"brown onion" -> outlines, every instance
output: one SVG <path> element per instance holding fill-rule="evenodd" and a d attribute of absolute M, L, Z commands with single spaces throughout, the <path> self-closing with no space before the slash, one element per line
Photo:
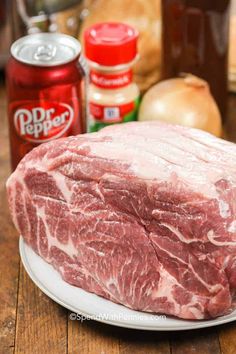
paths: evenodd
<path fill-rule="evenodd" d="M 184 77 L 171 79 L 160 82 L 147 91 L 142 100 L 140 107 L 138 120 L 142 121 L 155 120 L 159 120 L 201 129 L 211 133 L 217 136 L 221 136 L 222 132 L 221 116 L 219 110 L 213 97 L 212 96 L 207 82 L 195 76 L 189 74 Z"/>

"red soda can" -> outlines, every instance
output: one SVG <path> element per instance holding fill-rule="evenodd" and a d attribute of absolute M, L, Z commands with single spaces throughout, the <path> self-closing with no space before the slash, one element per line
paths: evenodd
<path fill-rule="evenodd" d="M 58 138 L 83 133 L 86 131 L 85 115 L 85 87 L 85 76 L 83 68 L 79 61 L 81 49 L 80 43 L 74 38 L 67 35 L 56 33 L 41 33 L 25 36 L 14 42 L 11 48 L 11 57 L 8 62 L 7 70 L 8 111 L 12 170 L 14 170 L 17 165 L 24 155 L 39 144 Z"/>

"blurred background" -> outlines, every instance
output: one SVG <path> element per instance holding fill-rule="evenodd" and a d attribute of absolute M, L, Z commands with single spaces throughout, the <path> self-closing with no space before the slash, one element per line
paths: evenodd
<path fill-rule="evenodd" d="M 93 23 L 105 21 L 119 21 L 127 23 L 138 29 L 140 33 L 139 47 L 140 59 L 135 68 L 135 79 L 138 83 L 142 92 L 147 90 L 153 84 L 158 81 L 160 73 L 160 65 L 161 27 L 160 0 L 155 1 L 149 0 L 132 0 L 127 8 L 127 0 L 87 0 L 83 1 L 79 0 L 2 0 L 0 6 L 0 67 L 3 70 L 9 55 L 9 48 L 12 42 L 23 35 L 41 32 L 62 32 L 73 36 L 82 41 L 82 36 L 83 30 Z"/>
<path fill-rule="evenodd" d="M 14 40 L 26 34 L 37 33 L 41 31 L 45 32 L 60 32 L 72 35 L 82 41 L 82 36 L 83 30 L 92 24 L 98 22 L 115 20 L 127 23 L 133 26 L 140 32 L 139 49 L 140 59 L 137 63 L 134 70 L 135 76 L 135 80 L 138 84 L 142 93 L 143 93 L 160 79 L 161 55 L 161 0 L 132 0 L 127 7 L 127 0 L 51 0 L 1 0 L 0 7 L 0 67 L 3 72 L 9 54 L 9 47 Z M 234 91 L 236 84 L 236 48 L 233 44 L 236 39 L 236 0 L 232 0 L 231 5 L 230 31 L 229 48 L 229 87 Z"/>

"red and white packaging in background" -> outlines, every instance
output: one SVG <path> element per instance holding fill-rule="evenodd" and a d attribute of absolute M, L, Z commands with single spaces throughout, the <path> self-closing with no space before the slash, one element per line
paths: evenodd
<path fill-rule="evenodd" d="M 75 39 L 69 36 L 61 34 L 43 33 L 22 37 L 14 43 L 11 48 L 11 57 L 8 63 L 7 68 L 8 110 L 12 169 L 16 169 L 15 168 L 24 155 L 39 144 L 62 137 L 84 133 L 86 130 L 84 111 L 85 102 L 84 77 L 84 72 L 78 61 L 81 48 L 79 42 Z"/>
<path fill-rule="evenodd" d="M 88 131 L 93 132 L 97 131 L 107 125 L 117 123 L 123 123 L 137 119 L 137 114 L 139 103 L 139 90 L 136 84 L 132 81 L 133 77 L 131 67 L 137 57 L 137 43 L 138 33 L 131 27 L 122 23 L 101 23 L 91 27 L 85 31 L 85 55 L 88 61 L 90 68 L 90 81 L 88 98 L 89 104 L 89 110 Z"/>

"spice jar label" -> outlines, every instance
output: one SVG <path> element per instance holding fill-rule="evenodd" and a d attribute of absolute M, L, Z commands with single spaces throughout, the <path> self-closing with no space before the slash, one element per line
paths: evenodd
<path fill-rule="evenodd" d="M 116 123 L 120 123 L 124 122 L 133 121 L 137 119 L 137 113 L 140 100 L 138 97 L 137 99 L 131 102 L 120 105 L 100 105 L 90 101 L 89 106 L 90 113 L 89 122 L 89 131 L 92 132 L 96 131 L 109 124 Z"/>
<path fill-rule="evenodd" d="M 98 87 L 106 89 L 115 89 L 124 87 L 128 85 L 132 82 L 132 71 L 130 70 L 124 72 L 113 74 L 103 74 L 103 73 L 92 70 L 91 69 L 90 76 L 90 81 Z"/>

